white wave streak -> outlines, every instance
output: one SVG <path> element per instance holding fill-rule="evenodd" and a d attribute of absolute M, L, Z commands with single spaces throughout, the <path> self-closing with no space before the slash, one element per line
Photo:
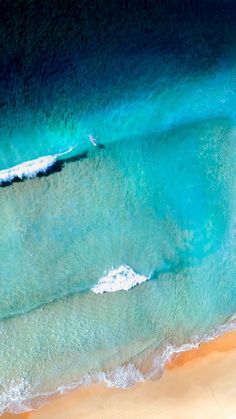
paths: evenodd
<path fill-rule="evenodd" d="M 35 177 L 39 173 L 44 173 L 51 167 L 55 164 L 58 159 L 66 154 L 71 152 L 75 146 L 74 147 L 70 147 L 67 151 L 53 155 L 49 155 L 37 158 L 33 160 L 27 161 L 13 167 L 6 169 L 0 171 L 0 184 L 7 182 L 11 182 L 13 179 L 17 178 L 21 179 L 26 178 L 31 178 Z"/>
<path fill-rule="evenodd" d="M 128 290 L 139 284 L 148 280 L 150 278 L 143 275 L 140 275 L 135 272 L 127 265 L 122 265 L 115 269 L 113 267 L 110 271 L 106 272 L 104 276 L 99 279 L 98 284 L 91 289 L 95 293 L 114 292 L 122 290 Z"/>
<path fill-rule="evenodd" d="M 3 383 L 0 382 L 1 394 L 1 399 L 0 414 L 2 414 L 6 411 L 11 411 L 15 413 L 20 413 L 23 411 L 27 411 L 32 410 L 29 405 L 28 400 L 30 400 L 32 396 L 32 389 L 29 383 L 23 379 L 22 379 L 17 383 L 12 380 L 11 385 L 6 388 Z"/>
<path fill-rule="evenodd" d="M 210 341 L 223 334 L 230 331 L 236 330 L 236 315 L 233 315 L 227 322 L 216 328 L 211 331 L 210 335 L 206 335 L 201 338 L 195 337 L 191 343 L 186 343 L 177 347 L 170 344 L 163 347 L 154 357 L 149 369 L 145 374 L 141 371 L 131 362 L 125 365 L 118 366 L 110 370 L 103 372 L 95 372 L 91 374 L 86 374 L 76 381 L 60 386 L 53 391 L 39 392 L 36 390 L 38 383 L 33 386 L 23 379 L 17 383 L 12 382 L 8 388 L 0 382 L 0 414 L 7 412 L 18 413 L 35 409 L 42 405 L 51 396 L 58 394 L 63 394 L 79 388 L 82 386 L 87 386 L 93 383 L 106 383 L 108 387 L 127 388 L 139 382 L 154 378 L 159 378 L 163 374 L 164 368 L 168 361 L 174 356 L 198 347 L 202 343 Z"/>

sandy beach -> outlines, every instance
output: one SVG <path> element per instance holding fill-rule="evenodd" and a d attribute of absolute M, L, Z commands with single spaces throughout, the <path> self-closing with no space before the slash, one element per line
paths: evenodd
<path fill-rule="evenodd" d="M 7 414 L 2 416 L 3 419 L 76 419 L 81 418 L 112 419 L 149 418 L 168 419 L 236 419 L 236 332 L 231 332 L 210 342 L 203 344 L 197 349 L 182 354 L 173 360 L 167 367 L 161 379 L 155 382 L 149 381 L 137 385 L 132 388 L 125 390 L 113 388 L 108 388 L 102 385 L 94 385 L 87 388 L 82 388 L 69 394 L 57 397 L 35 411 L 19 415 L 13 415 Z"/>

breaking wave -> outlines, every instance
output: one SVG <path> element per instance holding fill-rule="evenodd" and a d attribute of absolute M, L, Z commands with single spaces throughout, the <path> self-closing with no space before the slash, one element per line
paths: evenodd
<path fill-rule="evenodd" d="M 11 182 L 16 179 L 32 178 L 36 176 L 40 173 L 46 173 L 48 169 L 52 167 L 59 160 L 64 156 L 72 151 L 76 146 L 72 146 L 67 151 L 53 155 L 49 155 L 37 158 L 37 159 L 27 161 L 7 169 L 0 170 L 0 185 Z"/>
<path fill-rule="evenodd" d="M 36 388 L 37 382 L 34 387 L 24 379 L 17 382 L 12 381 L 11 385 L 7 388 L 0 381 L 0 415 L 6 412 L 19 413 L 36 409 L 46 402 L 49 397 L 56 395 L 67 393 L 80 387 L 89 385 L 95 383 L 104 383 L 109 387 L 115 387 L 124 389 L 149 379 L 160 379 L 163 373 L 165 366 L 174 356 L 190 350 L 198 348 L 200 344 L 205 343 L 236 329 L 236 315 L 235 315 L 222 325 L 216 328 L 208 335 L 204 335 L 202 338 L 194 337 L 191 343 L 186 343 L 179 346 L 168 344 L 163 348 L 156 350 L 151 356 L 151 361 L 148 368 L 145 372 L 136 366 L 134 362 L 130 362 L 126 364 L 104 372 L 97 372 L 85 375 L 76 381 L 65 385 L 61 385 L 53 391 L 43 392 L 37 392 Z M 140 354 L 135 355 L 139 356 Z"/>
<path fill-rule="evenodd" d="M 122 265 L 117 268 L 112 268 L 110 271 L 106 272 L 104 276 L 99 279 L 98 284 L 91 289 L 95 293 L 114 292 L 118 291 L 123 290 L 127 291 L 135 286 L 148 280 L 151 276 L 145 277 L 147 276 L 137 274 L 134 270 L 127 265 Z"/>

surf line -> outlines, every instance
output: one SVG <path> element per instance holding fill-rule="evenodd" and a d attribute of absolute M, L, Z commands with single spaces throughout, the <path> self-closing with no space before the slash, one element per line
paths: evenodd
<path fill-rule="evenodd" d="M 62 157 L 70 153 L 77 145 L 70 147 L 67 151 L 53 155 L 49 155 L 37 158 L 37 159 L 27 161 L 7 169 L 0 170 L 0 186 L 7 186 L 15 180 L 22 180 L 25 178 L 31 178 L 35 177 L 40 174 L 46 174 L 58 161 L 59 166 L 63 160 Z"/>
<path fill-rule="evenodd" d="M 70 162 L 79 160 L 88 157 L 88 150 L 81 154 L 66 157 L 63 157 L 67 155 L 73 151 L 78 145 L 77 143 L 64 152 L 53 155 L 47 155 L 36 159 L 30 160 L 3 170 L 0 170 L 0 187 L 5 187 L 10 185 L 14 182 L 22 181 L 25 179 L 30 179 L 39 176 L 46 176 L 52 173 L 56 172 L 61 171 L 65 161 Z M 105 146 L 102 144 L 97 142 L 96 138 L 89 134 L 88 137 L 93 146 L 100 149 L 105 149 Z"/>
<path fill-rule="evenodd" d="M 141 275 L 135 272 L 130 266 L 126 265 L 121 265 L 117 268 L 113 268 L 107 272 L 100 278 L 98 282 L 95 286 L 91 288 L 91 291 L 97 294 L 111 292 L 122 291 L 120 290 L 126 291 L 138 285 L 151 279 L 151 273 L 149 276 Z"/>

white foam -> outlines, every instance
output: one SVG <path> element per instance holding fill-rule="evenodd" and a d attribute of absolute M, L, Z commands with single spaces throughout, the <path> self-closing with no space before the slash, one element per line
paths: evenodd
<path fill-rule="evenodd" d="M 211 331 L 210 335 L 206 335 L 201 338 L 194 337 L 192 343 L 185 343 L 179 346 L 175 346 L 171 344 L 165 346 L 154 356 L 153 361 L 150 365 L 149 369 L 145 374 L 140 370 L 131 362 L 125 365 L 118 366 L 105 372 L 95 372 L 91 374 L 86 374 L 76 381 L 57 387 L 54 391 L 40 392 L 36 390 L 38 382 L 34 386 L 23 379 L 17 383 L 12 382 L 8 388 L 0 381 L 0 388 L 4 389 L 0 393 L 0 415 L 6 412 L 17 413 L 33 410 L 45 403 L 50 396 L 69 392 L 82 386 L 87 386 L 93 383 L 106 383 L 107 387 L 127 388 L 139 382 L 149 379 L 161 377 L 166 364 L 173 356 L 190 350 L 196 348 L 201 344 L 205 342 L 210 341 L 223 334 L 230 331 L 236 330 L 236 315 L 233 315 L 227 322 L 216 328 Z"/>
<path fill-rule="evenodd" d="M 10 182 L 14 179 L 17 178 L 21 179 L 26 178 L 31 178 L 35 177 L 39 173 L 45 173 L 50 167 L 54 165 L 57 160 L 64 155 L 71 152 L 74 147 L 70 147 L 67 151 L 53 155 L 49 155 L 37 158 L 33 160 L 27 161 L 13 167 L 6 169 L 0 171 L 0 184 L 6 182 Z"/>
<path fill-rule="evenodd" d="M 95 293 L 114 292 L 122 290 L 126 291 L 143 282 L 147 281 L 150 278 L 143 275 L 140 275 L 135 272 L 127 265 L 122 265 L 117 268 L 113 268 L 109 271 L 102 277 L 99 279 L 98 284 L 91 289 Z"/>
<path fill-rule="evenodd" d="M 1 400 L 0 409 L 0 415 L 7 411 L 10 411 L 15 413 L 19 413 L 31 410 L 31 404 L 27 402 L 32 399 L 32 389 L 30 385 L 27 381 L 22 378 L 18 383 L 14 382 L 13 379 L 9 387 L 5 388 L 4 384 L 0 382 L 2 388 L 0 400 Z"/>

